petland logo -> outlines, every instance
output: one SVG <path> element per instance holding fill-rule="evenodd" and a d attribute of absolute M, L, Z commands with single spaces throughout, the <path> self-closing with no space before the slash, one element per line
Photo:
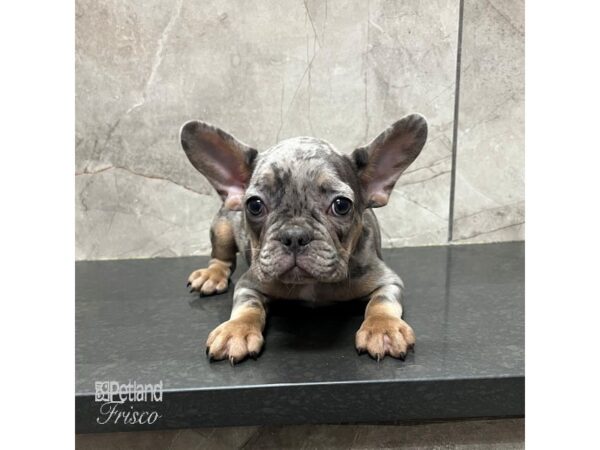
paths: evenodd
<path fill-rule="evenodd" d="M 102 425 L 108 423 L 132 425 L 143 424 L 153 425 L 162 416 L 155 411 L 146 409 L 153 402 L 162 402 L 163 388 L 162 380 L 157 384 L 139 384 L 135 381 L 127 383 L 120 383 L 116 381 L 105 381 L 95 382 L 95 401 L 101 403 L 99 410 L 100 415 L 97 419 L 97 423 Z M 140 408 L 136 403 L 143 403 L 144 408 Z"/>

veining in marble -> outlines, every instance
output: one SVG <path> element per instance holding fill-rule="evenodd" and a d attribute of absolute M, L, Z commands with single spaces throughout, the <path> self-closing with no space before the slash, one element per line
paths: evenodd
<path fill-rule="evenodd" d="M 397 246 L 445 243 L 447 227 L 455 63 L 457 47 L 458 1 L 392 2 L 378 0 L 346 2 L 289 0 L 258 2 L 251 8 L 240 2 L 207 1 L 200 8 L 192 1 L 80 0 L 76 2 L 76 211 L 77 259 L 126 258 L 206 254 L 209 250 L 208 221 L 218 208 L 217 197 L 204 178 L 193 169 L 178 146 L 178 129 L 183 122 L 195 117 L 214 123 L 261 150 L 282 139 L 298 135 L 312 135 L 326 139 L 346 153 L 367 142 L 394 121 L 411 111 L 423 113 L 430 123 L 429 141 L 422 155 L 398 183 L 389 206 L 376 212 L 382 223 L 384 246 Z"/>
<path fill-rule="evenodd" d="M 454 229 L 453 240 L 462 243 L 524 240 L 525 203 L 524 198 L 524 2 L 520 0 L 464 0 L 459 120 L 458 129 Z"/>

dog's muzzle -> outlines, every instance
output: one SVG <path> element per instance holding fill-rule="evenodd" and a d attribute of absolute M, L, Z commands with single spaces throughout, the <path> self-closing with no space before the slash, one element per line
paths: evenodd
<path fill-rule="evenodd" d="M 279 240 L 287 251 L 291 253 L 298 254 L 305 250 L 307 246 L 313 239 L 313 234 L 312 230 L 296 225 L 295 225 L 284 228 L 280 233 L 278 237 Z"/>

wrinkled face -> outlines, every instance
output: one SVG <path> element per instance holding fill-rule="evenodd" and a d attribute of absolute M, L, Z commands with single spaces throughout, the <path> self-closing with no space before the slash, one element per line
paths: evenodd
<path fill-rule="evenodd" d="M 205 176 L 223 200 L 223 209 L 242 211 L 251 242 L 251 269 L 262 282 L 279 280 L 284 283 L 297 284 L 340 281 L 347 277 L 349 259 L 362 231 L 362 218 L 365 208 L 376 208 L 386 205 L 396 182 L 402 173 L 418 156 L 427 138 L 427 121 L 420 114 L 410 114 L 395 122 L 364 147 L 357 148 L 348 156 L 341 155 L 327 142 L 313 138 L 304 137 L 288 139 L 261 153 L 218 128 L 205 122 L 189 121 L 182 126 L 180 133 L 182 147 L 193 166 Z"/>
<path fill-rule="evenodd" d="M 271 148 L 259 156 L 243 200 L 245 218 L 251 241 L 251 266 L 259 280 L 266 282 L 277 280 L 290 284 L 340 281 L 347 277 L 349 257 L 361 231 L 364 208 L 358 177 L 352 166 L 350 159 L 340 154 L 329 144 L 319 139 L 301 137 L 286 140 Z"/>

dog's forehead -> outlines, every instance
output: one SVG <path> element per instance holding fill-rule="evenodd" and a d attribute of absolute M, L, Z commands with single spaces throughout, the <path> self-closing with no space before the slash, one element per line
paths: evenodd
<path fill-rule="evenodd" d="M 295 137 L 280 142 L 262 153 L 260 158 L 264 163 L 268 164 L 276 162 L 282 165 L 295 165 L 312 161 L 314 165 L 332 162 L 343 156 L 329 143 L 323 140 L 311 137 Z"/>
<path fill-rule="evenodd" d="M 329 143 L 323 140 L 310 137 L 297 137 L 284 140 L 272 147 L 261 153 L 255 167 L 255 174 L 267 174 L 274 172 L 291 170 L 295 178 L 312 179 L 318 177 L 326 177 L 329 173 L 333 178 L 336 171 L 336 167 L 343 163 L 343 155 Z"/>
<path fill-rule="evenodd" d="M 302 191 L 317 189 L 323 192 L 336 192 L 346 194 L 353 199 L 353 188 L 348 176 L 348 159 L 327 141 L 310 137 L 298 137 L 285 140 L 261 153 L 257 159 L 249 189 L 249 194 L 258 190 L 279 191 L 287 187 L 289 191 Z M 292 185 L 295 189 L 289 190 Z"/>

